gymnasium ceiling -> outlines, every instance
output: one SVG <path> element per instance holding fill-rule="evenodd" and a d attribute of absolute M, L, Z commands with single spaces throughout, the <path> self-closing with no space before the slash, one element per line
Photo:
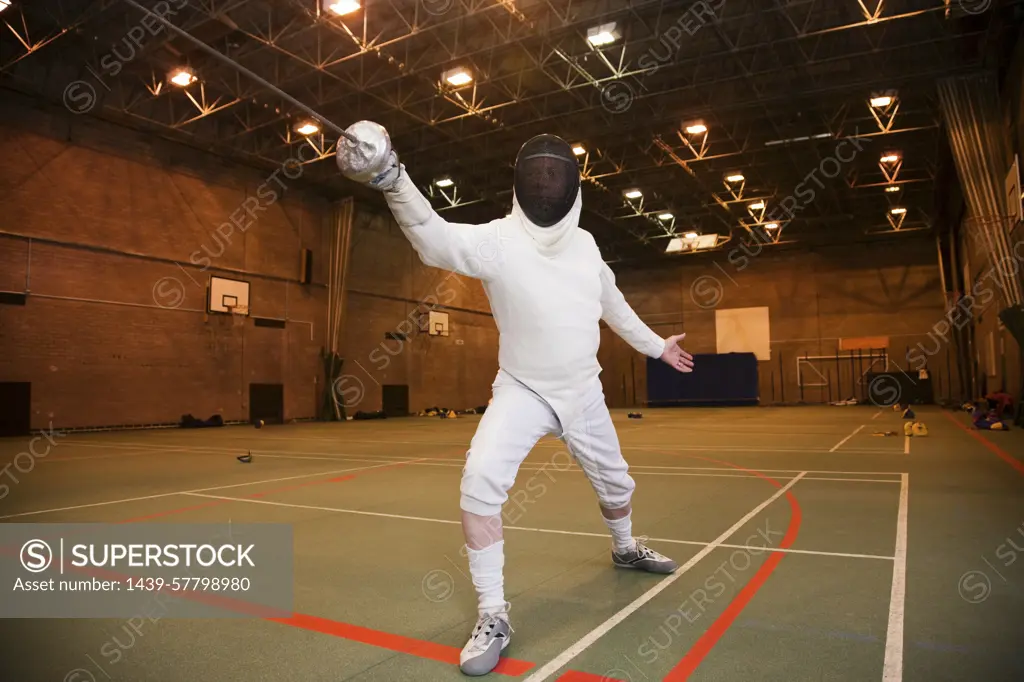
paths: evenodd
<path fill-rule="evenodd" d="M 694 233 L 800 244 L 871 238 L 899 240 L 902 233 L 932 229 L 941 209 L 941 178 L 949 164 L 936 95 L 936 79 L 995 65 L 982 57 L 1003 50 L 1019 31 L 1024 0 L 365 0 L 166 0 L 170 20 L 343 127 L 364 118 L 384 124 L 410 173 L 449 220 L 479 222 L 503 215 L 511 203 L 512 165 L 519 146 L 534 134 L 555 133 L 582 147 L 586 228 L 595 233 L 609 261 L 661 255 L 673 237 Z M 63 103 L 76 114 L 107 118 L 272 169 L 295 155 L 306 138 L 295 131 L 309 117 L 282 98 L 157 25 L 120 0 L 0 0 L 0 21 L 0 86 Z M 303 179 L 349 194 L 354 187 L 339 176 L 331 154 L 338 135 L 327 129 L 309 136 L 318 153 L 306 148 Z M 186 65 L 197 79 L 186 88 L 170 83 L 167 74 Z M 453 87 L 442 78 L 454 68 L 469 71 L 470 83 Z M 354 5 L 362 6 L 340 17 L 324 5 Z M 596 46 L 587 36 L 604 32 L 613 42 Z M 433 182 L 447 176 L 453 183 L 442 189 Z"/>

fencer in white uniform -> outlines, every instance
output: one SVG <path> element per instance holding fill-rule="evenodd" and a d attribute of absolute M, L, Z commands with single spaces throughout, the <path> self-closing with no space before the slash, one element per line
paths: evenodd
<path fill-rule="evenodd" d="M 425 264 L 482 280 L 499 333 L 499 370 L 493 384 L 493 398 L 473 437 L 462 476 L 460 505 L 470 571 L 478 596 L 478 621 L 461 655 L 461 670 L 469 676 L 490 673 L 510 641 L 511 627 L 503 589 L 504 545 L 500 515 L 521 464 L 538 441 L 549 433 L 560 437 L 591 483 L 613 539 L 612 560 L 616 566 L 670 574 L 678 564 L 632 538 L 631 499 L 634 488 L 603 394 L 597 357 L 601 320 L 641 354 L 661 359 L 682 373 L 692 371 L 692 357 L 677 345 L 685 335 L 662 338 L 642 322 L 623 297 L 591 234 L 578 227 L 582 204 L 578 163 L 567 142 L 553 135 L 540 135 L 523 144 L 516 160 L 512 214 L 482 225 L 451 224 L 438 215 L 407 175 L 382 127 L 364 120 L 348 129 L 359 142 L 338 141 L 338 164 L 345 176 L 382 191 L 395 219 Z"/>

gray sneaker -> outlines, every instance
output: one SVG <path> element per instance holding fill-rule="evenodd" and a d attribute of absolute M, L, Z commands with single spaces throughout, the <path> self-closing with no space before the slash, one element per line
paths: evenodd
<path fill-rule="evenodd" d="M 634 550 L 620 554 L 613 551 L 612 556 L 614 564 L 619 567 L 636 569 L 659 574 L 672 574 L 678 567 L 676 562 L 647 547 L 640 542 L 636 540 Z"/>
<path fill-rule="evenodd" d="M 467 643 L 460 653 L 460 669 L 466 676 L 481 676 L 490 673 L 498 664 L 501 652 L 510 644 L 510 636 L 513 631 L 510 625 L 507 610 L 499 613 L 489 614 L 480 617 Z"/>

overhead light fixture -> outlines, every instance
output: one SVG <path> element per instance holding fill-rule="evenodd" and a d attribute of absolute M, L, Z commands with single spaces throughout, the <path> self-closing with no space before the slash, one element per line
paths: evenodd
<path fill-rule="evenodd" d="M 616 41 L 620 36 L 615 22 L 613 22 L 590 28 L 587 31 L 587 41 L 593 46 L 597 47 L 610 44 Z"/>
<path fill-rule="evenodd" d="M 581 156 L 586 153 L 586 149 L 580 144 L 572 145 L 572 150 L 575 156 Z"/>
<path fill-rule="evenodd" d="M 748 209 L 752 211 L 759 211 L 764 209 L 765 205 L 763 201 L 759 201 L 748 205 Z"/>
<path fill-rule="evenodd" d="M 436 179 L 434 185 L 440 188 L 444 188 L 452 186 L 454 183 L 452 179 L 447 177 Z"/>
<path fill-rule="evenodd" d="M 870 101 L 870 105 L 875 108 L 883 108 L 887 107 L 892 104 L 893 100 L 891 96 L 886 95 L 884 96 L 871 97 Z"/>
<path fill-rule="evenodd" d="M 907 209 L 902 207 L 899 207 L 891 209 L 890 213 L 893 215 L 901 215 L 906 213 Z"/>
<path fill-rule="evenodd" d="M 662 213 L 657 216 L 660 220 L 665 221 L 671 220 L 673 218 L 673 214 L 672 213 L 664 212 L 666 213 Z"/>
<path fill-rule="evenodd" d="M 11 4 L 10 0 L 0 0 L 0 12 L 7 9 L 10 5 Z"/>
<path fill-rule="evenodd" d="M 900 187 L 897 185 L 890 185 L 886 187 L 885 192 L 890 193 L 892 193 L 900 191 Z"/>
<path fill-rule="evenodd" d="M 745 179 L 744 175 L 740 173 L 735 173 L 726 176 L 725 181 L 731 183 L 739 183 L 744 181 Z"/>
<path fill-rule="evenodd" d="M 304 121 L 295 126 L 295 132 L 301 135 L 306 136 L 312 135 L 320 131 L 319 125 L 311 121 Z"/>
<path fill-rule="evenodd" d="M 323 4 L 326 9 L 339 16 L 342 16 L 359 10 L 361 7 L 360 3 L 355 0 L 324 0 Z"/>
<path fill-rule="evenodd" d="M 695 122 L 685 127 L 685 132 L 692 135 L 701 134 L 707 132 L 707 127 L 701 122 Z"/>
<path fill-rule="evenodd" d="M 442 74 L 442 79 L 451 85 L 457 87 L 465 85 L 472 82 L 473 78 L 469 71 L 461 67 L 447 71 Z"/>
<path fill-rule="evenodd" d="M 779 228 L 779 227 L 778 223 L 776 223 L 772 222 L 765 225 L 764 227 L 769 230 L 774 230 Z"/>
<path fill-rule="evenodd" d="M 881 163 L 895 163 L 899 161 L 900 157 L 899 153 L 893 152 L 889 152 L 881 157 L 880 160 Z"/>
<path fill-rule="evenodd" d="M 631 189 L 624 192 L 624 196 L 629 199 L 636 199 L 642 197 L 642 192 L 637 189 Z"/>
<path fill-rule="evenodd" d="M 172 83 L 181 87 L 185 87 L 195 82 L 197 79 L 192 70 L 184 67 L 173 70 L 169 75 L 169 81 Z"/>
<path fill-rule="evenodd" d="M 698 233 L 694 232 L 688 232 L 683 236 L 687 239 L 695 239 L 699 236 Z"/>

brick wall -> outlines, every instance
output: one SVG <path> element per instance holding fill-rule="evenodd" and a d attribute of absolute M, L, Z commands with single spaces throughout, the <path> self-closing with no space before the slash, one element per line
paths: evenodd
<path fill-rule="evenodd" d="M 686 332 L 685 348 L 695 353 L 716 353 L 715 310 L 767 306 L 770 318 L 771 360 L 759 363 L 761 402 L 827 402 L 830 398 L 827 388 L 805 388 L 801 397 L 796 365 L 798 356 L 835 356 L 840 338 L 888 336 L 890 361 L 907 371 L 917 370 L 923 357 L 935 381 L 937 397 L 959 393 L 953 354 L 947 361 L 948 343 L 936 344 L 927 336 L 944 315 L 936 248 L 932 237 L 916 238 L 908 235 L 890 243 L 805 252 L 725 251 L 713 256 L 681 257 L 678 266 L 654 270 L 632 270 L 619 273 L 618 284 L 637 311 L 661 336 Z M 639 405 L 646 397 L 646 361 L 606 329 L 601 352 L 605 390 L 610 403 L 619 406 Z M 855 394 L 866 398 L 866 386 L 857 382 L 868 365 L 822 359 L 812 363 L 833 384 L 832 400 L 849 397 Z"/>
<path fill-rule="evenodd" d="M 33 382 L 33 428 L 54 424 L 62 427 L 176 422 L 183 413 L 247 420 L 249 383 L 283 383 L 286 419 L 315 417 L 324 383 L 319 358 L 325 335 L 331 197 L 300 188 L 300 180 L 280 179 L 289 187 L 271 202 L 260 196 L 269 174 L 97 122 L 68 124 L 33 113 L 0 126 L 0 157 L 22 161 L 2 164 L 0 178 L 0 291 L 31 291 L 27 306 L 0 306 L 0 380 Z M 839 337 L 890 335 L 893 359 L 906 367 L 905 349 L 921 342 L 943 314 L 934 242 L 907 236 L 901 241 L 857 250 L 759 254 L 741 261 L 725 253 L 709 258 L 682 258 L 676 266 L 620 272 L 619 284 L 643 318 L 663 335 L 685 330 L 690 351 L 715 352 L 714 307 L 770 307 L 773 360 L 762 364 L 762 399 L 798 400 L 795 356 L 833 354 Z M 480 282 L 423 266 L 382 206 L 357 205 L 342 345 L 348 411 L 380 409 L 382 385 L 407 384 L 412 411 L 435 405 L 466 409 L 487 402 L 497 365 L 497 333 Z M 606 331 L 600 354 L 608 402 L 615 406 L 638 405 L 646 393 L 644 359 Z M 289 320 L 285 329 L 233 326 L 230 319 L 205 313 L 206 283 L 211 273 L 250 280 L 252 315 Z M 423 301 L 448 305 L 452 335 L 441 339 L 412 331 L 405 340 L 386 340 L 385 333 L 409 333 Z M 314 250 L 313 285 L 299 284 L 301 247 Z M 945 373 L 945 349 L 929 361 L 933 372 Z M 712 281 L 721 283 L 721 300 L 708 306 Z M 807 391 L 806 401 L 825 400 L 824 392 Z M 256 200 L 260 209 L 246 219 L 244 208 Z M 225 227 L 234 214 L 246 228 Z"/>
<path fill-rule="evenodd" d="M 283 179 L 275 195 L 259 191 L 269 174 L 196 153 L 189 157 L 176 148 L 177 163 L 166 144 L 97 122 L 61 129 L 59 118 L 30 121 L 11 113 L 11 121 L 0 128 L 0 158 L 20 160 L 0 167 L 0 290 L 30 293 L 25 306 L 0 305 L 0 380 L 32 382 L 32 427 L 72 427 L 176 422 L 185 412 L 204 418 L 218 412 L 227 420 L 247 420 L 249 382 L 283 383 L 286 419 L 314 416 L 326 299 L 324 262 L 325 222 L 331 209 L 329 201 L 298 189 L 298 179 Z M 284 329 L 255 327 L 251 319 L 237 328 L 229 317 L 206 314 L 206 286 L 212 274 L 251 281 L 251 315 L 289 320 Z M 305 247 L 316 251 L 313 285 L 300 285 L 300 250 Z"/>
<path fill-rule="evenodd" d="M 325 384 L 319 354 L 325 342 L 330 217 L 334 200 L 300 187 L 302 179 L 251 168 L 100 122 L 4 107 L 0 135 L 0 158 L 22 160 L 0 167 L 0 291 L 30 293 L 26 306 L 0 305 L 0 381 L 32 382 L 32 427 L 72 427 L 176 423 L 185 412 L 204 418 L 216 413 L 231 421 L 249 419 L 249 383 L 283 383 L 286 420 L 315 417 Z M 412 410 L 440 404 L 458 409 L 486 403 L 497 364 L 497 334 L 480 283 L 423 266 L 382 206 L 357 205 L 348 288 L 350 292 L 342 348 L 346 366 L 348 411 L 380 409 L 382 384 L 408 384 Z M 211 275 L 249 280 L 251 316 L 287 319 L 285 329 L 234 325 L 229 317 L 206 314 L 207 284 Z M 405 341 L 385 341 L 384 333 L 410 331 L 421 301 L 449 304 L 452 335 L 442 339 L 414 333 Z M 313 285 L 300 284 L 300 249 L 314 251 Z"/>

